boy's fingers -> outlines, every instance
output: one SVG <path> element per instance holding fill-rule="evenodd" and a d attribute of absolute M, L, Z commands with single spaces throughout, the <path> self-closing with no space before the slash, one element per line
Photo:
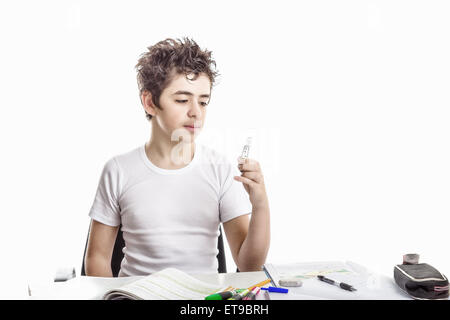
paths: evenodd
<path fill-rule="evenodd" d="M 238 163 L 241 164 L 245 164 L 254 162 L 257 161 L 250 158 L 242 158 L 240 155 L 237 159 Z"/>
<path fill-rule="evenodd" d="M 260 166 L 258 161 L 251 159 L 246 159 L 246 162 L 244 163 L 240 163 L 238 164 L 238 168 L 241 172 L 248 171 L 260 171 Z"/>
<path fill-rule="evenodd" d="M 239 171 L 244 172 L 257 172 L 261 171 L 261 168 L 256 164 L 251 165 L 249 164 L 239 164 L 238 167 Z"/>
<path fill-rule="evenodd" d="M 261 183 L 262 181 L 262 176 L 259 172 L 253 172 L 255 171 L 250 172 L 244 172 L 241 176 L 252 180 L 258 183 Z"/>
<path fill-rule="evenodd" d="M 241 164 L 246 163 L 244 162 L 248 161 L 248 158 L 242 158 L 240 155 L 237 159 L 238 163 Z"/>
<path fill-rule="evenodd" d="M 245 177 L 239 176 L 235 176 L 234 179 L 250 186 L 252 186 L 256 183 L 250 179 L 249 179 Z"/>

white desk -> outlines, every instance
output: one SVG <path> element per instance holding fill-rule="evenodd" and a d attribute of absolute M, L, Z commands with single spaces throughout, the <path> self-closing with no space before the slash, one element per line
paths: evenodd
<path fill-rule="evenodd" d="M 62 300 L 69 299 L 101 299 L 104 293 L 108 290 L 142 278 L 143 277 L 132 277 L 110 278 L 80 276 L 64 282 L 48 283 L 29 283 L 31 294 L 30 299 L 58 299 Z M 328 294 L 335 289 L 334 297 L 338 299 L 384 299 L 391 300 L 411 299 L 399 289 L 392 279 L 386 276 L 379 275 L 377 279 L 378 286 L 371 292 L 365 292 L 364 295 L 355 295 L 339 288 L 334 286 L 325 285 L 324 289 Z M 259 272 L 249 272 L 214 274 L 190 274 L 194 277 L 208 283 L 215 283 L 222 287 L 231 286 L 239 288 L 247 288 L 268 278 L 263 271 Z M 301 294 L 292 294 L 270 293 L 271 300 L 284 300 L 321 299 L 320 297 L 308 295 L 308 287 L 305 283 Z"/>

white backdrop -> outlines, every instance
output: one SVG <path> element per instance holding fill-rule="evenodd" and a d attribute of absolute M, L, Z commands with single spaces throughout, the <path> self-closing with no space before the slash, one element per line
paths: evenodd
<path fill-rule="evenodd" d="M 260 161 L 265 177 L 271 209 L 272 239 L 268 261 L 276 263 L 328 260 L 353 260 L 373 270 L 389 275 L 405 253 L 420 253 L 422 262 L 430 263 L 445 273 L 450 274 L 449 242 L 450 176 L 450 88 L 449 1 L 444 1 L 165 1 L 2 1 L 0 5 L 1 163 L 1 281 L 11 289 L 3 297 L 19 296 L 29 278 L 51 277 L 58 266 L 75 266 L 79 275 L 89 222 L 88 214 L 104 163 L 111 157 L 141 145 L 150 138 L 150 127 L 139 101 L 134 66 L 146 47 L 166 38 L 192 37 L 202 47 L 212 51 L 221 75 L 214 89 L 205 128 L 198 141 L 218 149 L 235 162 L 246 136 L 252 135 L 255 143 L 250 156 Z M 236 268 L 228 251 L 228 271 Z"/>

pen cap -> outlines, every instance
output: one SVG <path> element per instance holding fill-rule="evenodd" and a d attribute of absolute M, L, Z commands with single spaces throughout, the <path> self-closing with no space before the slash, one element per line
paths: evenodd
<path fill-rule="evenodd" d="M 273 287 L 270 287 L 266 288 L 261 288 L 261 290 L 267 290 L 269 292 L 286 293 L 288 293 L 288 289 L 284 288 Z"/>
<path fill-rule="evenodd" d="M 210 295 L 206 297 L 205 296 L 205 300 L 225 300 L 231 297 L 235 294 L 235 291 L 224 291 L 226 292 L 221 292 Z"/>
<path fill-rule="evenodd" d="M 222 300 L 221 294 L 220 296 L 217 292 L 216 294 L 208 295 L 210 296 L 205 297 L 205 300 Z"/>

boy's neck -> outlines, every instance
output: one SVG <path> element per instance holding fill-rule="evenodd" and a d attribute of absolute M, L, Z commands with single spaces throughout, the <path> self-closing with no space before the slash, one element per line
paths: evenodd
<path fill-rule="evenodd" d="M 192 161 L 195 151 L 195 142 L 187 143 L 162 139 L 157 139 L 152 136 L 149 142 L 145 143 L 145 151 L 147 156 L 152 163 L 156 166 L 163 169 L 179 169 L 185 167 Z"/>

